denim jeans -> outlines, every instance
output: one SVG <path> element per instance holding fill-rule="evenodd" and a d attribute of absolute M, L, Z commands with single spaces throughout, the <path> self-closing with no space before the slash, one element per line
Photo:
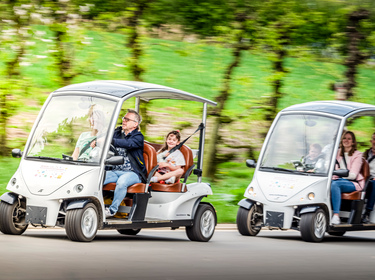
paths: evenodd
<path fill-rule="evenodd" d="M 118 210 L 118 208 L 120 204 L 125 197 L 127 192 L 127 188 L 132 185 L 138 183 L 142 182 L 141 181 L 138 175 L 132 171 L 107 171 L 106 173 L 106 177 L 104 181 L 104 185 L 108 184 L 109 183 L 116 183 L 116 187 L 114 193 L 114 197 L 111 205 L 109 209 L 112 214 L 115 214 Z"/>
<path fill-rule="evenodd" d="M 368 199 L 366 207 L 367 210 L 372 211 L 374 206 L 375 200 L 375 180 L 370 180 L 368 183 L 367 190 L 365 191 L 369 194 Z"/>
<path fill-rule="evenodd" d="M 346 179 L 340 178 L 336 180 L 332 180 L 331 187 L 331 195 L 332 201 L 333 213 L 338 214 L 340 210 L 341 204 L 341 193 L 349 193 L 355 191 L 356 189 L 353 183 Z"/>

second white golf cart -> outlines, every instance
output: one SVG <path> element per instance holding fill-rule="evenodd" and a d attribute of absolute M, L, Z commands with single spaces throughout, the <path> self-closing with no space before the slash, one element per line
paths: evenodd
<path fill-rule="evenodd" d="M 318 101 L 291 106 L 281 111 L 275 119 L 268 133 L 261 151 L 257 165 L 253 160 L 247 160 L 247 166 L 255 168 L 254 177 L 244 193 L 245 198 L 239 202 L 239 207 L 237 217 L 237 225 L 239 232 L 243 235 L 256 236 L 263 226 L 272 229 L 295 229 L 300 231 L 303 240 L 314 242 L 322 241 L 327 231 L 330 235 L 341 236 L 347 231 L 368 230 L 375 230 L 375 211 L 371 212 L 370 223 L 363 223 L 361 218 L 367 201 L 366 190 L 342 194 L 342 201 L 340 213 L 341 224 L 335 225 L 331 224 L 332 211 L 330 190 L 332 175 L 347 177 L 348 170 L 335 170 L 336 157 L 342 133 L 347 126 L 360 135 L 368 135 L 368 140 L 373 132 L 373 127 L 375 115 L 375 106 L 361 103 L 338 101 Z M 313 165 L 306 160 L 312 145 L 318 148 L 320 155 Z M 368 163 L 363 159 L 362 172 L 365 179 L 369 179 Z"/>
<path fill-rule="evenodd" d="M 96 81 L 66 86 L 51 93 L 36 120 L 23 153 L 20 149 L 13 150 L 13 156 L 22 158 L 18 169 L 7 185 L 8 192 L 1 196 L 0 209 L 0 230 L 5 234 L 22 234 L 29 225 L 47 227 L 65 227 L 67 236 L 74 241 L 90 241 L 94 239 L 98 229 L 117 229 L 120 234 L 136 235 L 142 228 L 167 227 L 173 228 L 185 227 L 188 238 L 194 241 L 209 241 L 213 235 L 216 224 L 216 212 L 211 204 L 200 200 L 213 193 L 209 184 L 202 182 L 202 164 L 203 160 L 206 116 L 208 105 L 217 105 L 213 101 L 179 90 L 154 84 L 122 81 Z M 123 163 L 123 157 L 114 155 L 110 148 L 112 136 L 124 102 L 130 99 L 135 101 L 135 109 L 139 110 L 140 100 L 149 101 L 157 99 L 171 99 L 191 101 L 203 104 L 203 115 L 200 125 L 200 135 L 196 166 L 194 163 L 192 150 L 185 145 L 180 148 L 186 160 L 185 172 L 181 181 L 171 184 L 149 183 L 157 165 L 155 144 L 144 142 L 144 158 L 148 173 L 147 181 L 129 187 L 122 205 L 114 218 L 106 219 L 104 213 L 105 205 L 111 203 L 115 184 L 103 185 L 106 169 Z M 97 142 L 97 146 L 88 153 L 74 156 L 75 145 L 83 133 L 89 134 L 94 129 L 92 136 Z M 198 177 L 197 182 L 187 184 L 187 179 L 192 172 Z M 95 125 L 88 130 L 89 118 L 95 118 Z"/>

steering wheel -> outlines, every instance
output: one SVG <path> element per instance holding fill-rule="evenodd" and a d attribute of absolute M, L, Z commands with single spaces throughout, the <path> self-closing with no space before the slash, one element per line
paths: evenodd
<path fill-rule="evenodd" d="M 111 144 L 110 147 L 110 151 L 114 153 L 115 156 L 118 156 L 119 154 L 117 150 L 114 145 Z"/>

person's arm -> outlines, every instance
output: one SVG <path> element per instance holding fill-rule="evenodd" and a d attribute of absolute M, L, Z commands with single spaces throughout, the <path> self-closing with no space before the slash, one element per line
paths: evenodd
<path fill-rule="evenodd" d="M 349 176 L 345 178 L 347 179 L 352 180 L 355 180 L 360 172 L 362 165 L 362 153 L 359 152 L 352 155 L 350 171 L 349 169 Z"/>
<path fill-rule="evenodd" d="M 143 148 L 144 142 L 144 138 L 142 134 L 140 133 L 138 133 L 136 134 L 124 139 L 118 138 L 113 138 L 112 140 L 112 144 L 116 147 L 124 148 L 128 150 L 135 149 Z"/>
<path fill-rule="evenodd" d="M 80 148 L 76 147 L 72 155 L 73 159 L 73 160 L 77 160 L 79 155 L 79 149 Z"/>
<path fill-rule="evenodd" d="M 170 164 L 165 162 L 161 162 L 159 165 L 160 168 L 165 167 L 169 168 L 170 171 L 174 171 L 182 167 L 178 165 L 174 166 Z"/>
<path fill-rule="evenodd" d="M 183 167 L 181 166 L 185 166 L 185 160 L 183 154 L 178 150 L 177 150 L 171 154 L 167 159 L 167 162 L 164 163 L 162 167 L 168 167 L 172 172 Z M 176 165 L 171 165 L 173 164 L 168 163 L 168 161 L 174 161 Z"/>

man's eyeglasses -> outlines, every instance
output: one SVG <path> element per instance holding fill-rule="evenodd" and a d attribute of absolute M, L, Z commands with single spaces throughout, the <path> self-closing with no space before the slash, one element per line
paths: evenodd
<path fill-rule="evenodd" d="M 129 122 L 127 121 L 131 121 L 135 122 L 137 121 L 124 117 L 123 116 L 122 121 Z"/>

